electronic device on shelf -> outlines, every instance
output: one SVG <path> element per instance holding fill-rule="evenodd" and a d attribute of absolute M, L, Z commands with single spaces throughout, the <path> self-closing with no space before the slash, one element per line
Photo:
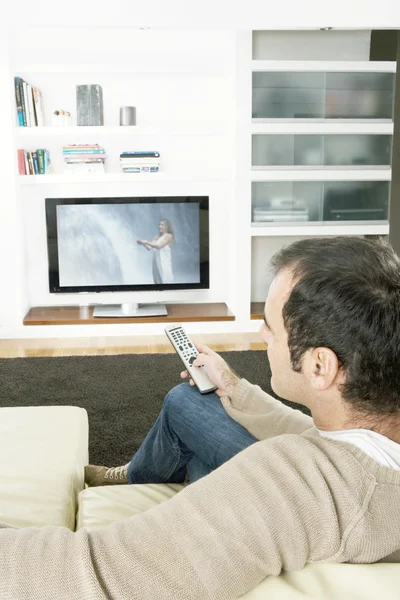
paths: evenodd
<path fill-rule="evenodd" d="M 50 293 L 71 293 L 188 290 L 209 288 L 209 196 L 170 196 L 140 197 L 81 198 L 45 198 L 46 212 L 49 289 Z M 94 316 L 149 316 L 168 314 L 164 304 L 138 305 L 125 302 L 121 304 L 96 306 Z"/>

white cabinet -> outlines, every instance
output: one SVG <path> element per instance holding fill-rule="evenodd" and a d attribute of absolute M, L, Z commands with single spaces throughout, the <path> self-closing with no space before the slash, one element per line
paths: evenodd
<path fill-rule="evenodd" d="M 389 209 L 394 95 L 396 71 L 395 62 L 369 62 L 369 42 L 366 32 L 352 39 L 347 32 L 336 31 L 333 36 L 328 32 L 283 32 L 277 43 L 279 32 L 256 31 L 241 34 L 239 43 L 243 57 L 237 63 L 241 86 L 250 86 L 250 92 L 237 89 L 241 97 L 241 109 L 238 126 L 239 143 L 237 164 L 246 170 L 246 174 L 238 175 L 238 214 L 240 218 L 236 233 L 247 231 L 251 242 L 242 241 L 243 255 L 240 259 L 241 268 L 251 272 L 251 283 L 245 282 L 238 291 L 242 305 L 250 306 L 253 317 L 260 318 L 260 307 L 268 288 L 268 261 L 276 250 L 301 236 L 363 235 L 387 235 L 389 231 Z M 347 56 L 349 60 L 336 61 L 334 56 Z M 318 37 L 320 52 L 316 52 L 315 41 Z"/>

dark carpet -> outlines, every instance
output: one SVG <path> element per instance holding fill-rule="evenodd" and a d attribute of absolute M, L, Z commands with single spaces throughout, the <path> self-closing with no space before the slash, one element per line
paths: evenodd
<path fill-rule="evenodd" d="M 161 409 L 164 396 L 172 387 L 181 382 L 179 374 L 182 369 L 181 360 L 174 354 L 131 354 L 114 356 L 79 356 L 73 357 L 0 359 L 0 406 L 72 405 L 86 408 L 89 418 L 89 457 L 91 463 L 113 466 L 125 464 L 140 445 Z M 266 351 L 236 351 L 220 353 L 237 373 L 272 394 L 269 381 L 270 373 Z M 302 406 L 284 401 L 287 405 L 300 409 L 308 415 L 308 410 Z"/>

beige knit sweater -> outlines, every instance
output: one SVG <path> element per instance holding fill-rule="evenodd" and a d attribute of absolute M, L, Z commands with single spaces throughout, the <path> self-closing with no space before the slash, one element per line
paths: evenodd
<path fill-rule="evenodd" d="M 263 441 L 254 444 L 208 476 L 189 486 L 170 500 L 142 514 L 101 529 L 72 531 L 58 527 L 0 529 L 0 600 L 136 600 L 181 600 L 234 599 L 252 588 L 268 575 L 302 568 L 308 562 L 342 562 L 365 563 L 380 561 L 400 562 L 400 472 L 380 466 L 360 450 L 349 444 L 321 437 L 309 417 L 286 407 L 243 379 L 238 385 L 232 399 L 222 398 L 223 405 L 230 415 Z"/>

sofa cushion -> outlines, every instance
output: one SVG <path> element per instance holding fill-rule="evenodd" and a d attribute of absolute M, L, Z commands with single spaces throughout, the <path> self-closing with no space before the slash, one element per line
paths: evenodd
<path fill-rule="evenodd" d="M 86 409 L 68 406 L 41 406 L 39 407 L 24 407 L 0 408 L 0 520 L 16 527 L 55 525 L 62 525 L 74 530 L 76 521 L 77 500 L 78 494 L 84 487 L 84 467 L 88 461 L 88 419 Z"/>
<path fill-rule="evenodd" d="M 268 577 L 252 590 L 240 598 L 244 600 L 265 600 L 273 598 L 279 600 L 305 600 L 305 598 L 315 600 L 376 600 L 380 598 L 387 600 L 398 600 L 399 592 L 400 564 L 379 564 L 366 565 L 340 564 L 331 564 L 307 565 L 302 570 L 281 575 Z"/>
<path fill-rule="evenodd" d="M 279 600 L 302 600 L 306 598 L 316 600 L 376 600 L 380 598 L 387 600 L 399 600 L 400 564 L 353 565 L 347 564 L 320 564 L 318 565 L 308 565 L 300 571 L 268 577 L 241 598 L 245 600 L 265 600 L 273 598 Z M 170 498 L 185 486 L 177 484 L 142 484 L 138 485 L 124 485 L 87 488 L 79 494 L 79 509 L 76 528 L 92 528 L 108 525 L 115 521 L 124 519 L 144 511 Z"/>
<path fill-rule="evenodd" d="M 144 512 L 150 508 L 167 500 L 183 489 L 184 485 L 178 484 L 137 484 L 133 485 L 117 485 L 85 488 L 79 495 L 79 505 L 77 517 L 77 530 L 83 527 L 91 529 L 111 524 L 116 521 L 131 517 L 136 514 Z"/>

